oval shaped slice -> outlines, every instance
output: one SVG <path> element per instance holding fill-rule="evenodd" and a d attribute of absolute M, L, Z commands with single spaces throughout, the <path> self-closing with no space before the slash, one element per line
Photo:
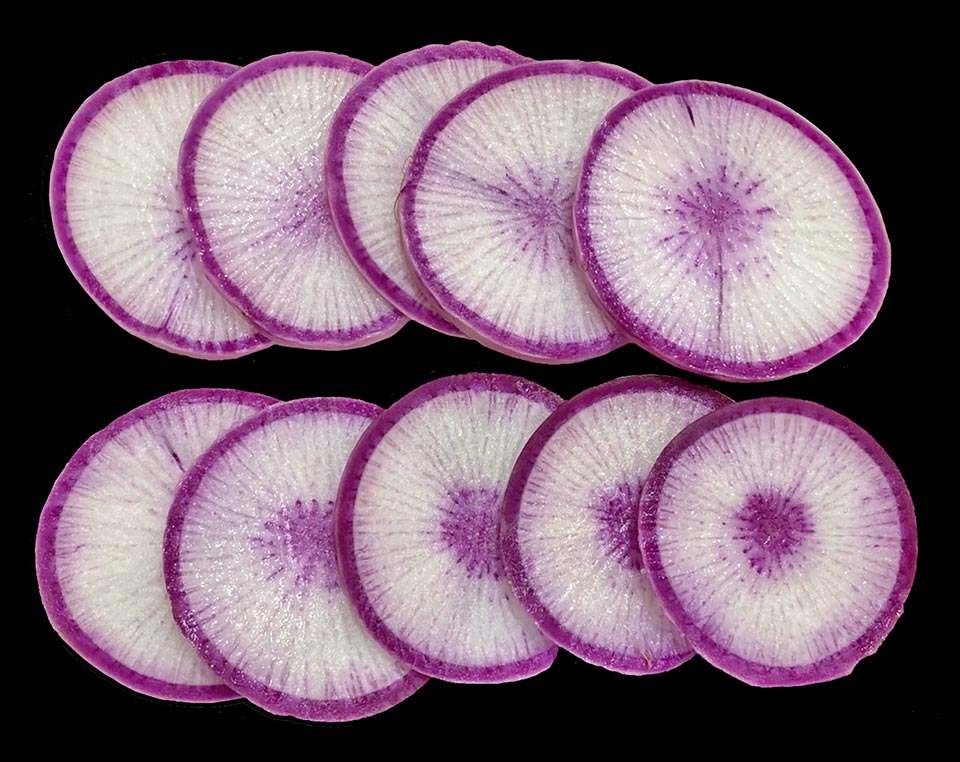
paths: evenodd
<path fill-rule="evenodd" d="M 56 483 L 41 515 L 36 547 L 37 572 L 43 604 L 55 629 L 76 652 L 104 673 L 136 691 L 161 698 L 201 702 L 232 699 L 237 697 L 204 665 L 181 634 L 172 616 L 163 577 L 163 537 L 170 505 L 182 475 L 217 438 L 247 418 L 277 401 L 265 396 L 229 390 L 201 389 L 172 393 L 131 411 L 88 440 L 72 458 Z"/>
<path fill-rule="evenodd" d="M 277 55 L 250 64 L 221 85 L 200 107 L 185 136 L 180 157 L 180 177 L 184 206 L 198 242 L 203 264 L 220 290 L 256 324 L 282 344 L 322 349 L 342 349 L 373 343 L 397 332 L 406 320 L 369 286 L 349 259 L 333 225 L 325 189 L 324 164 L 331 119 L 346 94 L 371 68 L 369 64 L 331 53 L 303 52 Z"/>
<path fill-rule="evenodd" d="M 177 180 L 177 162 L 181 141 L 198 105 L 238 67 L 213 61 L 176 61 L 139 68 L 104 85 L 86 101 L 70 121 L 57 147 L 51 177 L 50 202 L 56 238 L 66 261 L 77 280 L 111 318 L 129 332 L 169 351 L 209 359 L 231 358 L 262 349 L 271 343 L 210 285 L 199 261 L 193 235 L 182 213 Z"/>
<path fill-rule="evenodd" d="M 586 273 L 602 304 L 626 332 L 643 347 L 676 366 L 715 377 L 743 381 L 769 380 L 808 370 L 855 341 L 874 319 L 886 290 L 889 273 L 889 243 L 876 205 L 857 170 L 826 136 L 794 112 L 765 96 L 726 85 L 701 82 L 678 82 L 646 89 L 615 107 L 596 132 L 586 154 L 575 207 L 575 230 Z"/>
<path fill-rule="evenodd" d="M 641 498 L 640 533 L 644 560 L 665 610 L 702 656 L 743 681 L 757 685 L 792 685 L 819 682 L 849 674 L 859 660 L 875 651 L 900 616 L 914 577 L 917 554 L 916 520 L 912 501 L 901 476 L 889 457 L 867 433 L 841 415 L 815 404 L 797 400 L 768 398 L 732 405 L 705 416 L 675 437 L 655 464 Z"/>
<path fill-rule="evenodd" d="M 491 74 L 528 60 L 502 47 L 492 47 L 478 43 L 460 42 L 449 45 L 432 45 L 397 56 L 372 69 L 346 97 L 334 117 L 328 149 L 327 171 L 328 189 L 334 221 L 352 259 L 374 287 L 396 307 L 415 320 L 444 333 L 461 336 L 425 290 L 405 254 L 397 222 L 396 206 L 406 167 L 425 125 L 447 102 L 471 84 Z"/>
<path fill-rule="evenodd" d="M 507 575 L 520 602 L 546 635 L 585 661 L 630 675 L 667 671 L 692 657 L 694 651 L 662 611 L 644 567 L 638 543 L 637 520 L 640 492 L 655 461 L 666 444 L 691 422 L 731 401 L 714 391 L 664 376 L 635 376 L 621 378 L 588 390 L 565 402 L 538 428 L 520 455 L 506 492 L 501 529 L 501 543 Z"/>
<path fill-rule="evenodd" d="M 425 674 L 456 682 L 502 682 L 523 679 L 546 669 L 555 658 L 557 647 L 544 638 L 516 600 L 505 577 L 497 540 L 499 513 L 510 470 L 529 436 L 561 400 L 540 386 L 512 376 L 471 374 L 432 381 L 399 400 L 366 432 L 348 461 L 338 499 L 337 534 L 338 552 L 348 592 L 366 628 L 387 650 Z"/>
<path fill-rule="evenodd" d="M 278 405 L 240 426 L 218 441 L 185 476 L 171 509 L 164 547 L 164 570 L 175 619 L 207 665 L 235 691 L 272 713 L 319 721 L 345 721 L 375 714 L 395 705 L 421 687 L 427 679 L 394 660 L 365 633 L 340 583 L 334 544 L 334 502 L 343 467 L 358 437 L 382 411 L 369 403 L 339 398 L 316 398 Z"/>
<path fill-rule="evenodd" d="M 412 158 L 400 201 L 402 233 L 418 276 L 439 304 L 465 332 L 499 351 L 536 362 L 566 363 L 601 355 L 625 343 L 625 339 L 592 300 L 579 272 L 572 231 L 572 202 L 583 154 L 594 130 L 609 109 L 648 82 L 626 70 L 605 64 L 564 61 L 529 63 L 494 74 L 468 88 L 439 111 L 424 130 Z"/>

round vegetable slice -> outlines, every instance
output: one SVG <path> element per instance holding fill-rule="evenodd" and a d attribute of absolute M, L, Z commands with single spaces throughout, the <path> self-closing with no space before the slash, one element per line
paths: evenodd
<path fill-rule="evenodd" d="M 129 332 L 169 351 L 216 360 L 243 355 L 268 346 L 270 342 L 212 287 L 199 264 L 194 238 L 183 217 L 177 186 L 177 156 L 186 129 L 199 103 L 238 67 L 218 62 L 181 60 L 139 68 L 106 84 L 86 100 L 70 121 L 56 149 L 51 177 L 50 200 L 54 231 L 65 260 L 83 288 L 113 320 Z"/>
<path fill-rule="evenodd" d="M 424 289 L 404 252 L 396 217 L 396 204 L 407 163 L 425 126 L 438 110 L 466 87 L 491 74 L 529 60 L 501 47 L 493 47 L 478 43 L 460 42 L 449 45 L 432 45 L 396 56 L 373 69 L 346 97 L 334 117 L 328 149 L 327 185 L 335 224 L 353 261 L 376 289 L 406 315 L 434 329 L 452 335 L 460 335 Z"/>
<path fill-rule="evenodd" d="M 53 626 L 69 645 L 87 661 L 122 684 L 144 694 L 183 701 L 204 702 L 236 698 L 235 694 L 208 670 L 178 630 L 171 614 L 163 576 L 163 536 L 172 499 L 184 471 L 222 434 L 276 401 L 268 397 L 233 390 L 197 389 L 169 394 L 127 413 L 90 438 L 71 459 L 57 481 L 41 514 L 36 546 L 37 573 L 42 601 Z"/>
<path fill-rule="evenodd" d="M 754 685 L 796 685 L 830 680 L 850 673 L 859 660 L 874 652 L 899 618 L 916 569 L 917 535 L 913 504 L 899 471 L 874 439 L 848 419 L 815 403 L 768 397 L 725 407 L 695 422 L 670 443 L 653 468 L 641 498 L 640 533 L 644 560 L 665 610 L 702 656 L 728 673 Z"/>
<path fill-rule="evenodd" d="M 188 128 L 180 153 L 180 177 L 184 207 L 200 248 L 203 264 L 220 290 L 257 325 L 282 344 L 324 349 L 341 349 L 373 343 L 398 331 L 406 319 L 372 289 L 350 261 L 332 223 L 324 182 L 324 159 L 331 118 L 345 95 L 371 68 L 369 64 L 331 53 L 300 52 L 277 55 L 255 62 L 228 79 L 205 100 Z"/>
<path fill-rule="evenodd" d="M 493 75 L 468 88 L 443 108 L 426 127 L 414 153 L 401 196 L 401 230 L 414 267 L 429 292 L 464 331 L 499 351 L 530 360 L 552 363 L 572 362 L 603 354 L 625 343 L 624 337 L 593 302 L 578 270 L 572 231 L 572 202 L 582 155 L 597 124 L 612 106 L 649 83 L 632 73 L 607 64 L 564 61 L 525 64 Z"/>
<path fill-rule="evenodd" d="M 575 207 L 575 231 L 586 273 L 602 304 L 635 342 L 674 365 L 711 376 L 741 381 L 767 380 L 802 372 L 824 361 L 855 341 L 874 319 L 886 291 L 890 264 L 889 244 L 877 206 L 853 165 L 825 135 L 787 107 L 756 93 L 726 85 L 692 81 L 656 86 L 629 98 L 612 110 L 594 135 L 586 155 Z"/>
<path fill-rule="evenodd" d="M 528 438 L 561 400 L 538 385 L 513 376 L 470 374 L 439 379 L 416 389 L 392 406 L 360 439 L 345 469 L 337 504 L 337 547 L 345 584 L 363 623 L 377 640 L 392 653 L 425 674 L 457 682 L 503 682 L 525 678 L 546 669 L 554 660 L 557 647 L 544 638 L 517 602 L 504 575 L 497 540 L 499 510 L 511 468 Z"/>
<path fill-rule="evenodd" d="M 344 464 L 360 434 L 382 412 L 376 405 L 344 398 L 315 398 L 280 404 L 245 422 L 217 442 L 185 476 L 171 510 L 164 544 L 164 571 L 176 621 L 210 668 L 238 693 L 271 712 L 310 720 L 343 721 L 373 715 L 394 705 L 416 691 L 427 680 L 387 654 L 366 634 L 341 587 L 335 554 L 333 520 L 334 501 Z"/>
<path fill-rule="evenodd" d="M 694 652 L 660 608 L 642 561 L 637 532 L 637 514 L 641 488 L 662 448 L 688 424 L 731 401 L 727 397 L 702 387 L 664 376 L 624 377 L 588 390 L 561 405 L 535 432 L 519 457 L 505 494 L 500 539 L 507 575 L 520 602 L 544 633 L 564 648 L 590 663 L 630 675 L 667 671 L 692 657 Z"/>

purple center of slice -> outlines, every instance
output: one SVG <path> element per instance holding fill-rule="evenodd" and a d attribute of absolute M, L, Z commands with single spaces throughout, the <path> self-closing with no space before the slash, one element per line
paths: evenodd
<path fill-rule="evenodd" d="M 637 504 L 642 484 L 638 483 L 621 482 L 601 495 L 597 501 L 589 507 L 598 521 L 597 537 L 605 554 L 618 562 L 625 568 L 639 571 L 643 569 L 642 555 L 639 546 Z"/>
<path fill-rule="evenodd" d="M 289 219 L 282 229 L 285 234 L 302 236 L 310 240 L 317 241 L 324 239 L 331 234 L 333 223 L 324 185 L 321 179 L 308 180 L 304 179 L 293 184 L 291 188 L 285 189 L 279 194 L 278 207 L 289 211 Z"/>
<path fill-rule="evenodd" d="M 505 221 L 512 229 L 512 234 L 523 252 L 535 255 L 545 265 L 551 263 L 573 263 L 572 211 L 574 188 L 566 185 L 556 173 L 539 172 L 529 167 L 524 180 L 508 172 L 506 176 L 506 194 L 516 215 Z"/>
<path fill-rule="evenodd" d="M 293 574 L 295 587 L 305 587 L 317 583 L 327 590 L 337 590 L 340 586 L 334 544 L 333 517 L 333 501 L 320 501 L 312 499 L 307 502 L 299 500 L 280 509 L 275 519 L 264 522 L 262 534 L 252 538 L 253 545 L 261 551 L 263 561 L 271 568 L 271 577 L 283 573 L 289 569 Z"/>
<path fill-rule="evenodd" d="M 662 239 L 663 243 L 672 245 L 675 254 L 689 262 L 687 273 L 696 268 L 708 280 L 722 279 L 725 269 L 743 273 L 747 263 L 739 259 L 723 262 L 723 255 L 748 246 L 762 229 L 764 216 L 774 211 L 770 206 L 753 204 L 751 196 L 762 184 L 762 180 L 748 179 L 744 171 L 724 164 L 711 176 L 702 177 L 690 167 L 687 171 L 690 177 L 678 180 L 679 189 L 672 197 L 665 192 L 663 214 L 670 219 L 669 234 Z"/>
<path fill-rule="evenodd" d="M 457 560 L 464 568 L 468 577 L 478 579 L 488 577 L 498 579 L 503 575 L 497 547 L 497 534 L 500 500 L 499 493 L 495 489 L 464 487 L 449 490 L 446 502 L 440 506 L 440 536 Z"/>
<path fill-rule="evenodd" d="M 756 573 L 772 578 L 782 573 L 786 559 L 794 554 L 803 544 L 805 537 L 813 533 L 813 527 L 805 505 L 777 492 L 763 493 L 750 494 L 741 510 L 735 516 L 735 539 L 741 543 L 742 551 L 749 561 L 751 567 Z"/>

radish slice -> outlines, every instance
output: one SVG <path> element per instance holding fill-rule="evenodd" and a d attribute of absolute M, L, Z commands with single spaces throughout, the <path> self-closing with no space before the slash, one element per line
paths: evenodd
<path fill-rule="evenodd" d="M 304 52 L 272 56 L 247 66 L 214 91 L 197 112 L 184 139 L 179 163 L 184 206 L 197 239 L 204 265 L 221 291 L 259 327 L 284 344 L 323 349 L 341 349 L 373 343 L 395 333 L 406 321 L 366 283 L 349 260 L 333 226 L 324 185 L 324 159 L 331 118 L 345 95 L 371 67 L 366 63 L 330 53 Z"/>
<path fill-rule="evenodd" d="M 586 273 L 601 302 L 627 333 L 643 347 L 676 366 L 715 377 L 743 381 L 769 380 L 809 370 L 855 341 L 875 318 L 888 284 L 890 251 L 879 210 L 854 166 L 820 131 L 783 105 L 755 93 L 725 85 L 700 82 L 679 82 L 648 89 L 617 105 L 594 135 L 585 159 L 575 209 L 576 234 Z"/>
<path fill-rule="evenodd" d="M 501 526 L 501 543 L 506 572 L 518 599 L 543 632 L 560 645 L 590 663 L 630 675 L 667 671 L 692 657 L 693 650 L 662 611 L 642 563 L 637 534 L 637 513 L 641 487 L 663 447 L 688 424 L 731 401 L 721 394 L 675 379 L 658 376 L 635 376 L 618 379 L 586 391 L 560 406 L 537 430 L 521 453 L 507 488 Z"/>
<path fill-rule="evenodd" d="M 768 398 L 726 406 L 691 425 L 670 443 L 652 470 L 641 500 L 640 531 L 643 557 L 667 614 L 707 661 L 753 685 L 793 685 L 827 681 L 850 673 L 859 660 L 875 651 L 900 616 L 915 573 L 917 553 L 916 521 L 912 502 L 902 478 L 891 459 L 867 433 L 841 415 L 813 403 L 787 399 Z"/>
<path fill-rule="evenodd" d="M 206 702 L 237 698 L 204 665 L 180 633 L 172 617 L 163 577 L 162 546 L 168 511 L 183 471 L 223 433 L 276 401 L 264 396 L 229 390 L 203 389 L 182 391 L 159 398 L 124 415 L 92 437 L 74 454 L 56 483 L 42 511 L 36 546 L 37 572 L 42 600 L 53 627 L 76 652 L 104 673 L 140 693 L 179 701 Z"/>
<path fill-rule="evenodd" d="M 424 289 L 405 254 L 397 223 L 395 208 L 406 166 L 424 128 L 437 111 L 466 87 L 491 74 L 529 60 L 504 48 L 460 41 L 451 45 L 432 45 L 397 56 L 374 68 L 346 97 L 334 117 L 328 149 L 327 186 L 335 224 L 353 261 L 376 289 L 405 314 L 431 328 L 452 335 L 463 335 L 450 323 Z"/>
<path fill-rule="evenodd" d="M 68 265 L 84 289 L 114 321 L 129 332 L 171 352 L 218 360 L 243 355 L 268 346 L 270 342 L 211 286 L 197 260 L 196 244 L 182 214 L 177 185 L 177 154 L 185 131 L 199 103 L 238 67 L 211 61 L 176 61 L 139 68 L 108 83 L 87 99 L 70 121 L 56 149 L 51 177 L 50 200 L 55 236 Z"/>
<path fill-rule="evenodd" d="M 348 592 L 365 626 L 387 650 L 423 673 L 451 681 L 485 683 L 518 680 L 545 670 L 555 658 L 557 648 L 544 638 L 518 604 L 504 575 L 497 540 L 499 508 L 512 467 L 528 437 L 560 402 L 558 397 L 540 386 L 512 376 L 473 374 L 433 380 L 399 400 L 362 436 L 345 469 L 337 504 L 337 544 L 342 573 Z"/>
<path fill-rule="evenodd" d="M 416 271 L 431 294 L 464 331 L 499 351 L 529 360 L 554 363 L 572 362 L 603 354 L 623 344 L 625 339 L 591 299 L 577 269 L 572 231 L 572 200 L 582 157 L 593 131 L 609 108 L 649 83 L 628 71 L 605 64 L 557 61 L 527 64 L 492 75 L 467 89 L 441 110 L 427 126 L 413 156 L 401 198 L 401 229 Z"/>
<path fill-rule="evenodd" d="M 317 398 L 280 404 L 240 425 L 216 443 L 185 476 L 171 509 L 164 547 L 164 568 L 175 619 L 211 669 L 238 693 L 271 712 L 310 720 L 341 721 L 368 716 L 389 708 L 416 691 L 427 680 L 387 655 L 364 631 L 339 583 L 333 536 L 333 505 L 344 464 L 360 434 L 382 411 L 373 404 L 341 398 Z"/>

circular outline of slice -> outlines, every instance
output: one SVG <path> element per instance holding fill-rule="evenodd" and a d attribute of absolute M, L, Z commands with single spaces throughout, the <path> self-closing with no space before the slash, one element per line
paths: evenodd
<path fill-rule="evenodd" d="M 400 196 L 401 230 L 408 254 L 421 281 L 441 307 L 466 334 L 492 349 L 522 359 L 545 363 L 571 363 L 605 354 L 627 343 L 627 339 L 581 283 L 580 272 L 574 272 L 575 280 L 571 288 L 583 289 L 582 304 L 608 327 L 604 335 L 590 340 L 565 342 L 534 340 L 506 329 L 481 315 L 448 288 L 436 271 L 426 250 L 416 209 L 418 191 L 430 163 L 431 154 L 444 132 L 475 104 L 499 88 L 510 87 L 519 80 L 564 75 L 605 79 L 623 86 L 626 94 L 650 86 L 648 81 L 623 68 L 600 62 L 565 61 L 544 61 L 520 65 L 494 74 L 474 84 L 448 103 L 427 125 L 411 159 Z M 575 261 L 569 266 L 577 271 L 575 245 L 571 240 L 569 255 Z M 584 145 L 590 139 L 584 134 Z"/>
<path fill-rule="evenodd" d="M 308 51 L 278 54 L 261 59 L 244 67 L 214 90 L 197 111 L 186 133 L 181 147 L 179 173 L 183 206 L 197 241 L 202 263 L 212 281 L 226 298 L 245 314 L 247 318 L 278 342 L 285 345 L 313 349 L 339 350 L 369 345 L 393 335 L 406 324 L 407 318 L 381 297 L 351 265 L 351 277 L 355 276 L 369 292 L 371 298 L 383 302 L 382 314 L 373 321 L 358 327 L 318 330 L 290 323 L 268 312 L 224 270 L 205 224 L 198 192 L 196 166 L 205 132 L 219 111 L 235 96 L 252 82 L 281 70 L 296 67 L 314 67 L 341 71 L 358 77 L 358 82 L 373 68 L 370 64 L 335 53 Z M 330 252 L 330 256 L 348 257 L 339 236 L 335 236 L 337 251 Z M 325 146 L 319 151 L 325 157 Z M 329 204 L 324 193 L 323 204 Z"/>
<path fill-rule="evenodd" d="M 748 684 L 760 686 L 802 685 L 835 679 L 849 674 L 861 659 L 875 652 L 901 615 L 915 575 L 917 556 L 917 527 L 914 506 L 904 480 L 889 456 L 867 432 L 840 414 L 813 402 L 773 397 L 731 404 L 699 419 L 671 441 L 654 466 L 641 496 L 639 530 L 642 557 L 666 613 L 706 660 Z M 874 558 L 871 568 L 889 577 L 890 588 L 884 600 L 869 600 L 871 621 L 835 651 L 811 662 L 778 665 L 760 662 L 737 653 L 730 623 L 747 626 L 743 617 L 725 616 L 742 602 L 739 597 L 714 592 L 709 599 L 718 605 L 707 621 L 683 599 L 674 580 L 676 570 L 689 567 L 691 546 L 704 547 L 695 537 L 678 546 L 676 532 L 665 538 L 660 523 L 660 508 L 666 492 L 674 505 L 680 499 L 673 496 L 684 487 L 679 471 L 698 472 L 707 468 L 717 472 L 709 499 L 717 515 L 692 517 L 688 506 L 676 521 L 689 528 L 698 524 L 704 537 L 725 536 L 723 558 L 741 558 L 722 562 L 737 567 L 743 593 L 751 582 L 775 597 L 789 591 L 790 575 L 802 576 L 808 566 L 830 561 L 830 549 L 824 541 L 793 565 L 794 547 L 818 542 L 818 528 L 839 516 L 854 516 L 866 506 L 890 502 L 887 513 L 895 511 L 899 552 L 895 567 Z M 858 483 L 862 494 L 854 490 L 839 497 L 835 486 L 815 488 L 830 490 L 809 507 L 797 487 L 770 510 L 750 502 L 756 490 L 779 489 L 773 467 L 758 468 L 754 455 L 739 447 L 736 426 L 746 426 L 752 417 L 778 419 L 767 423 L 766 435 L 788 439 L 791 418 L 814 421 L 821 441 L 833 436 L 859 459 L 857 469 L 876 484 Z M 770 484 L 744 484 L 740 512 L 722 504 L 722 492 L 738 481 L 728 469 L 732 463 L 753 465 L 756 479 Z M 893 540 L 878 523 L 853 532 L 861 548 L 892 546 Z M 834 589 L 813 597 L 798 609 L 809 634 L 811 611 L 836 599 L 845 583 L 834 583 Z M 707 566 L 704 579 L 690 573 L 683 577 L 686 590 L 695 590 L 697 584 L 713 584 L 719 579 L 717 570 Z M 848 568 L 855 549 L 843 548 L 833 570 Z M 783 643 L 771 643 L 756 636 L 749 647 L 784 650 Z M 795 467 L 809 481 L 822 471 L 809 463 Z M 770 626 L 770 618 L 754 610 L 749 621 Z M 817 457 L 817 453 L 797 444 L 796 458 Z M 783 607 L 777 609 L 778 622 L 790 624 Z M 845 540 L 852 530 L 848 528 L 828 539 Z M 787 642 L 786 646 L 795 650 L 810 644 Z M 831 461 L 831 478 L 836 480 L 839 467 Z M 765 441 L 759 457 L 777 443 Z M 861 583 L 854 581 L 851 588 L 857 596 Z M 830 614 L 838 617 L 836 604 Z M 728 642 L 720 644 L 713 634 Z"/>
<path fill-rule="evenodd" d="M 234 404 L 250 406 L 250 415 L 277 403 L 275 399 L 261 395 L 226 389 L 188 389 L 163 396 L 128 412 L 88 439 L 72 457 L 55 483 L 41 513 L 36 543 L 37 575 L 42 602 L 53 627 L 76 653 L 101 672 L 134 691 L 159 698 L 189 702 L 214 702 L 239 698 L 234 691 L 222 684 L 200 686 L 175 683 L 149 676 L 126 665 L 97 641 L 75 618 L 65 598 L 57 567 L 57 537 L 65 505 L 87 468 L 96 463 L 98 457 L 115 439 L 142 422 L 167 411 L 191 404 L 225 401 Z M 181 465 L 178 454 L 171 453 L 177 465 Z M 159 544 L 156 552 L 163 553 Z"/>
<path fill-rule="evenodd" d="M 552 412 L 562 400 L 544 387 L 519 377 L 502 374 L 471 373 L 437 379 L 415 389 L 386 410 L 376 422 L 362 435 L 349 459 L 342 478 L 336 509 L 336 530 L 337 552 L 342 578 L 358 615 L 366 628 L 377 641 L 397 658 L 425 674 L 448 681 L 470 683 L 493 683 L 520 680 L 537 674 L 548 668 L 555 659 L 557 647 L 541 635 L 532 621 L 525 623 L 526 615 L 515 599 L 507 580 L 498 573 L 499 560 L 475 576 L 479 582 L 488 575 L 500 583 L 497 594 L 512 602 L 510 616 L 519 618 L 523 628 L 534 632 L 541 641 L 535 653 L 518 661 L 489 665 L 461 664 L 424 651 L 411 644 L 386 621 L 373 600 L 360 567 L 356 545 L 354 540 L 358 497 L 368 464 L 383 443 L 388 441 L 394 429 L 401 432 L 416 425 L 404 419 L 445 395 L 463 392 L 493 392 L 519 396 L 537 403 Z M 475 543 L 482 542 L 485 535 L 480 527 L 471 524 L 462 535 Z M 499 546 L 494 539 L 491 550 L 499 556 Z M 477 566 L 485 566 L 490 559 L 479 558 Z M 502 476 L 504 488 L 509 477 L 508 473 Z M 464 575 L 472 580 L 470 568 Z M 417 510 L 426 513 L 418 501 Z"/>
<path fill-rule="evenodd" d="M 404 53 L 388 60 L 372 69 L 348 95 L 337 110 L 331 127 L 326 164 L 328 193 L 334 221 L 350 257 L 368 280 L 382 296 L 413 320 L 448 335 L 463 336 L 462 332 L 450 322 L 427 292 L 412 294 L 404 285 L 393 280 L 378 262 L 385 252 L 378 246 L 377 259 L 369 251 L 377 242 L 364 240 L 351 209 L 347 178 L 344 174 L 344 165 L 355 120 L 384 87 L 409 71 L 452 60 L 467 60 L 480 59 L 498 62 L 507 67 L 528 62 L 527 58 L 499 46 L 493 47 L 480 43 L 462 41 L 446 45 L 431 45 Z M 403 249 L 403 242 L 397 229 L 394 254 L 418 281 L 419 279 Z M 400 193 L 403 175 L 396 177 L 396 196 Z M 416 144 L 408 146 L 407 159 Z"/>
<path fill-rule="evenodd" d="M 267 684 L 232 661 L 221 649 L 222 643 L 204 629 L 204 616 L 195 611 L 182 575 L 182 556 L 184 532 L 195 500 L 208 475 L 217 480 L 217 465 L 226 458 L 238 459 L 237 451 L 249 446 L 247 440 L 274 426 L 305 415 L 356 417 L 375 421 L 383 411 L 374 404 L 350 398 L 325 397 L 300 399 L 276 405 L 247 420 L 223 436 L 200 458 L 182 479 L 170 512 L 164 542 L 164 573 L 174 617 L 185 637 L 193 644 L 201 658 L 214 673 L 240 695 L 273 714 L 287 715 L 311 721 L 340 722 L 358 719 L 380 713 L 409 697 L 427 682 L 427 677 L 410 670 L 391 683 L 375 691 L 346 698 L 321 699 L 296 695 Z M 319 560 L 313 569 L 302 569 L 304 588 L 293 593 L 297 597 L 315 592 L 318 585 L 326 585 L 328 597 L 321 601 L 314 597 L 308 613 L 316 617 L 319 610 L 327 627 L 332 623 L 325 611 L 333 607 L 341 609 L 346 605 L 346 593 L 337 581 L 330 587 L 324 560 Z M 361 636 L 365 646 L 380 649 L 367 635 L 351 609 L 345 621 L 337 611 L 332 614 L 334 630 L 347 637 Z M 296 515 L 268 520 L 262 527 L 281 534 L 276 542 L 298 544 L 292 537 Z M 283 577 L 286 563 L 280 555 L 269 578 L 278 577 L 277 585 L 284 585 L 290 579 Z M 278 475 L 265 473 L 262 486 Z M 314 525 L 304 533 L 304 541 L 313 535 Z M 224 604 L 242 605 L 243 601 L 225 600 Z M 220 609 L 219 618 L 223 619 L 230 612 Z M 314 617 L 310 623 L 318 630 L 318 623 Z M 330 549 L 334 549 L 334 538 L 330 536 Z M 303 473 L 302 478 L 307 481 L 314 479 Z M 264 658 L 260 652 L 250 660 Z M 276 493 L 265 487 L 269 497 Z M 305 643 L 305 648 L 317 643 Z"/>
<path fill-rule="evenodd" d="M 56 148 L 51 172 L 49 196 L 54 234 L 68 267 L 82 287 L 111 319 L 128 332 L 156 346 L 175 353 L 206 359 L 225 359 L 242 356 L 269 346 L 272 342 L 250 325 L 248 336 L 221 342 L 205 341 L 171 333 L 165 324 L 149 325 L 131 315 L 93 272 L 76 240 L 71 226 L 67 198 L 68 183 L 74 155 L 87 130 L 113 101 L 146 83 L 163 78 L 206 73 L 224 80 L 239 69 L 234 65 L 213 61 L 178 60 L 150 65 L 131 71 L 105 84 L 87 98 L 70 120 Z M 208 287 L 205 273 L 197 262 L 196 278 L 201 281 L 201 287 Z M 180 204 L 177 188 L 170 186 L 169 191 Z M 176 178 L 177 167 L 175 158 L 170 173 Z M 238 312 L 236 320 L 247 322 Z M 124 151 L 124 145 L 117 145 L 115 150 Z M 177 136 L 177 145 L 183 136 Z"/>
<path fill-rule="evenodd" d="M 584 426 L 587 444 L 595 438 L 607 442 L 612 437 L 597 425 L 598 418 L 577 419 L 583 414 L 602 416 L 596 407 L 608 401 L 638 395 L 661 394 L 690 399 L 711 411 L 731 403 L 730 399 L 711 389 L 666 376 L 645 375 L 622 377 L 591 388 L 562 403 L 531 437 L 518 459 L 506 490 L 501 518 L 500 541 L 506 572 L 517 598 L 544 634 L 584 661 L 621 673 L 639 675 L 667 671 L 689 660 L 696 652 L 687 644 L 682 650 L 663 648 L 669 655 L 652 657 L 646 648 L 659 643 L 659 637 L 640 643 L 623 643 L 624 650 L 618 650 L 576 631 L 577 625 L 555 607 L 544 602 L 543 590 L 524 555 L 521 525 L 527 538 L 536 533 L 538 519 L 522 518 L 525 493 L 545 449 L 554 448 L 551 457 L 556 458 L 572 445 L 564 430 L 568 425 Z M 593 624 L 625 627 L 622 622 L 610 622 L 603 618 L 612 612 L 629 610 L 624 601 L 643 603 L 642 597 L 655 598 L 645 570 L 637 567 L 639 548 L 619 548 L 624 532 L 635 530 L 640 492 L 635 483 L 630 490 L 614 492 L 614 501 L 635 493 L 635 499 L 625 508 L 633 513 L 633 520 L 625 520 L 620 512 L 609 517 L 615 526 L 613 547 L 603 548 L 608 554 L 623 551 L 613 566 L 625 566 L 602 583 L 609 586 L 587 601 L 574 584 L 555 579 L 556 585 L 566 586 L 562 603 L 583 613 L 586 606 L 594 604 L 606 607 Z M 682 638 L 662 613 L 660 623 L 648 614 L 631 609 L 637 618 L 644 616 L 643 624 L 631 624 L 648 635 L 652 631 L 682 642 Z M 560 560 L 562 545 L 572 541 L 583 544 L 583 539 L 577 534 L 561 534 L 556 525 L 543 530 Z M 586 567 L 571 568 L 565 557 L 563 573 L 598 579 L 607 572 L 601 563 Z M 583 504 L 583 511 L 576 516 L 594 533 L 601 530 L 600 522 L 589 511 L 589 506 Z M 632 462 L 639 449 L 633 442 L 616 444 Z M 637 436 L 671 438 L 669 431 L 657 430 L 653 435 L 645 435 L 643 428 L 637 428 Z M 541 484 L 551 481 L 549 472 L 542 469 L 535 478 Z M 633 472 L 628 475 L 629 481 L 645 481 L 649 474 Z M 645 422 L 630 419 L 631 431 Z M 541 575 L 546 573 L 553 558 L 547 558 Z"/>
<path fill-rule="evenodd" d="M 887 289 L 890 267 L 890 246 L 878 208 L 864 181 L 848 158 L 815 126 L 782 104 L 758 93 L 724 84 L 698 81 L 681 81 L 647 88 L 623 101 L 611 111 L 595 133 L 586 153 L 574 206 L 575 235 L 583 269 L 599 302 L 627 334 L 642 347 L 676 367 L 730 381 L 760 381 L 776 379 L 806 371 L 832 357 L 860 337 L 875 318 Z M 833 334 L 786 356 L 764 361 L 732 361 L 681 346 L 651 326 L 625 302 L 625 295 L 636 292 L 638 285 L 618 276 L 616 283 L 611 280 L 600 261 L 600 253 L 590 231 L 591 183 L 599 158 L 615 138 L 630 140 L 634 133 L 620 133 L 631 128 L 636 115 L 655 99 L 678 97 L 684 100 L 690 95 L 725 98 L 744 103 L 781 121 L 787 130 L 792 130 L 813 144 L 835 167 L 846 181 L 863 217 L 862 224 L 869 234 L 871 263 L 866 286 L 858 308 Z M 735 277 L 741 264 L 749 271 L 753 264 L 741 262 L 732 268 L 720 260 L 716 265 L 722 295 L 724 271 Z M 639 172 L 642 168 L 632 167 L 620 169 L 621 174 Z M 776 208 L 764 207 L 755 211 L 779 214 Z M 646 214 L 645 210 L 633 210 L 634 215 Z M 692 109 L 687 105 L 691 120 L 695 125 Z M 725 146 L 709 146 L 714 152 Z M 696 310 L 697 304 L 683 308 Z M 691 203 L 682 198 L 678 204 Z M 664 244 L 676 236 L 661 240 Z"/>

